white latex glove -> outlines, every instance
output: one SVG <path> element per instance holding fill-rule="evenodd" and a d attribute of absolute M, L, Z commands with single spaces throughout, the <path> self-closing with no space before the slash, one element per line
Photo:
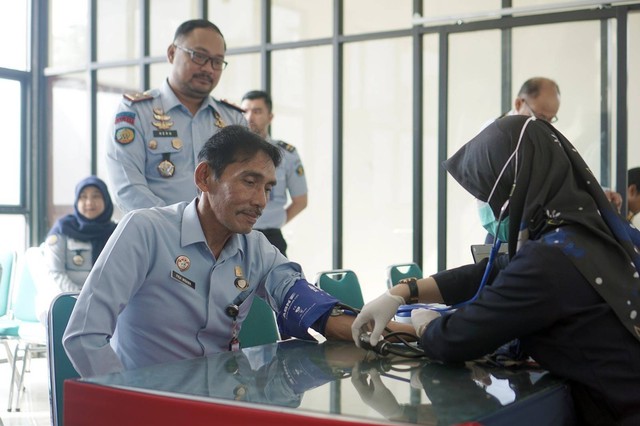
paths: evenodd
<path fill-rule="evenodd" d="M 419 338 L 422 336 L 428 324 L 435 319 L 441 316 L 438 312 L 428 309 L 415 309 L 411 311 L 411 320 L 414 327 Z"/>
<path fill-rule="evenodd" d="M 374 321 L 374 327 L 369 339 L 370 343 L 374 345 L 378 343 L 384 329 L 389 322 L 395 315 L 400 305 L 404 304 L 405 300 L 400 296 L 392 295 L 388 290 L 383 295 L 364 305 L 360 313 L 356 318 L 351 327 L 353 340 L 358 347 L 360 347 L 360 335 L 367 331 L 366 327 L 370 322 Z"/>

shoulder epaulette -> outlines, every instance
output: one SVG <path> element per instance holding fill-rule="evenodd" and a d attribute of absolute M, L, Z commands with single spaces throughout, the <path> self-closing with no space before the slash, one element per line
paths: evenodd
<path fill-rule="evenodd" d="M 277 144 L 284 149 L 289 152 L 293 152 L 295 151 L 295 147 L 283 141 L 278 141 Z"/>
<path fill-rule="evenodd" d="M 128 93 L 123 94 L 123 98 L 128 101 L 132 103 L 153 99 L 154 97 L 152 93 L 148 91 L 144 91 L 146 92 Z"/>
<path fill-rule="evenodd" d="M 244 114 L 246 112 L 244 109 L 237 105 L 225 99 L 221 99 L 217 101 L 229 107 L 230 107 L 233 109 L 234 109 L 239 112 Z"/>

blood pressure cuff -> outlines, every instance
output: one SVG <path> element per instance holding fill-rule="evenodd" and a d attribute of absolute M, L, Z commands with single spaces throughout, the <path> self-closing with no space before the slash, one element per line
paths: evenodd
<path fill-rule="evenodd" d="M 282 334 L 308 340 L 314 340 L 307 330 L 310 327 L 324 335 L 326 323 L 331 313 L 332 309 L 339 301 L 322 290 L 303 279 L 299 279 L 291 288 L 286 295 L 284 302 L 277 317 L 278 325 Z"/>

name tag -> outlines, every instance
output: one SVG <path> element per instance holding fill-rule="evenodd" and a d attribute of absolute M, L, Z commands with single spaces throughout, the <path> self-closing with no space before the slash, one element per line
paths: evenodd
<path fill-rule="evenodd" d="M 171 271 L 171 277 L 175 280 L 188 286 L 193 289 L 195 289 L 196 284 L 192 281 L 191 280 L 175 271 Z"/>
<path fill-rule="evenodd" d="M 90 250 L 92 246 L 90 242 L 86 242 L 73 239 L 69 238 L 67 241 L 67 247 L 68 249 L 73 251 L 78 250 Z"/>

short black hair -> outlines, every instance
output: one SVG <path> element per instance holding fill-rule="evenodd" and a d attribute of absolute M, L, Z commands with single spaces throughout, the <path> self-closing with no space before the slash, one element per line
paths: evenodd
<path fill-rule="evenodd" d="M 273 105 L 271 96 L 267 92 L 259 90 L 254 90 L 247 92 L 242 98 L 242 102 L 246 99 L 250 100 L 263 99 L 270 113 L 272 112 Z"/>
<path fill-rule="evenodd" d="M 560 94 L 560 89 L 556 82 L 548 78 L 542 77 L 533 77 L 524 82 L 520 89 L 518 93 L 518 97 L 527 96 L 532 98 L 536 98 L 538 96 L 543 84 L 546 82 L 548 82 L 554 85 L 556 89 L 558 94 Z"/>
<path fill-rule="evenodd" d="M 205 19 L 193 19 L 184 22 L 176 29 L 174 37 L 174 43 L 175 43 L 185 36 L 191 33 L 194 29 L 201 28 L 210 29 L 218 33 L 224 40 L 224 36 L 218 26 L 209 21 Z M 226 40 L 224 41 L 225 45 L 225 51 L 226 49 Z"/>
<path fill-rule="evenodd" d="M 627 185 L 628 186 L 632 185 L 633 184 L 635 185 L 637 190 L 640 190 L 640 167 L 636 167 L 628 170 Z"/>
<path fill-rule="evenodd" d="M 237 162 L 246 162 L 253 158 L 257 153 L 261 151 L 268 155 L 277 168 L 281 161 L 281 154 L 279 148 L 269 143 L 260 136 L 242 125 L 230 125 L 223 128 L 209 139 L 203 146 L 198 155 L 198 160 L 207 162 L 213 171 L 215 179 L 219 179 L 228 165 Z"/>

